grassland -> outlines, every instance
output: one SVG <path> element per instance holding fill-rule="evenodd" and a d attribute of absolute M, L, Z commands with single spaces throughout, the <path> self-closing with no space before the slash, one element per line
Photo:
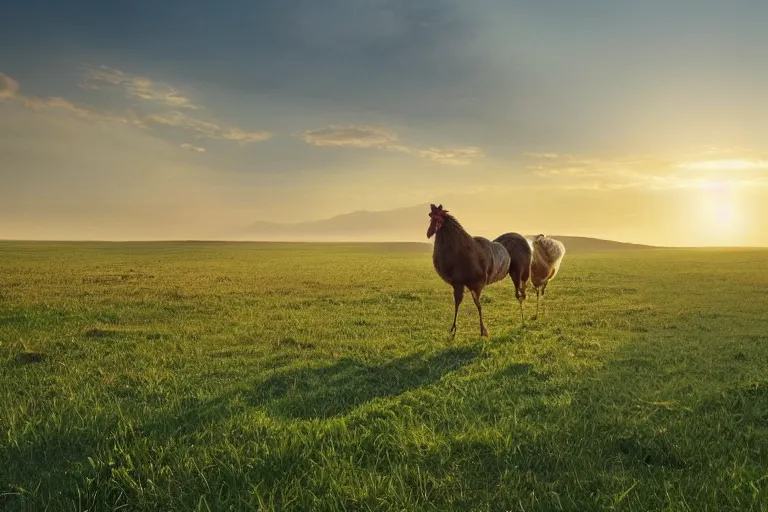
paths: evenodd
<path fill-rule="evenodd" d="M 432 270 L 428 247 L 415 246 L 173 243 L 143 244 L 70 244 L 2 242 L 0 246 L 0 505 L 2 511 L 339 510 L 656 510 L 725 511 L 768 510 L 768 250 L 652 250 L 568 254 L 559 275 L 548 290 L 546 316 L 521 329 L 511 281 L 490 286 L 483 297 L 489 339 L 478 338 L 477 314 L 470 300 L 463 305 L 456 339 L 447 337 L 452 317 L 452 292 Z"/>

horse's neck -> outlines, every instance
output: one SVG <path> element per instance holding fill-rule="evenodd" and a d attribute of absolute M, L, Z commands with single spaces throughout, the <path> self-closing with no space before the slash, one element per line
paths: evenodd
<path fill-rule="evenodd" d="M 462 226 L 452 219 L 448 219 L 437 233 L 436 248 L 452 248 L 456 249 L 473 243 L 474 241 L 471 235 L 464 230 Z"/>

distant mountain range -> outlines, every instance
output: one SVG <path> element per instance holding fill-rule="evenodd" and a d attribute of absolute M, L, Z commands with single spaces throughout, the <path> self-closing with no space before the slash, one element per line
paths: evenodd
<path fill-rule="evenodd" d="M 426 231 L 428 223 L 429 204 L 423 204 L 410 207 L 381 211 L 357 211 L 321 220 L 295 223 L 255 222 L 247 226 L 238 233 L 238 238 L 262 241 L 356 242 L 420 242 L 432 244 L 426 238 Z M 576 236 L 560 236 L 547 234 L 565 243 L 568 252 L 590 252 L 653 248 L 651 246 Z M 532 239 L 534 234 L 525 234 Z"/>

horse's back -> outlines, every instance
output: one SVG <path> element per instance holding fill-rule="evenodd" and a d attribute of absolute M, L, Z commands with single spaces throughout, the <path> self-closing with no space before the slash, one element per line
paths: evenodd
<path fill-rule="evenodd" d="M 474 239 L 482 249 L 484 253 L 487 257 L 485 262 L 486 284 L 490 284 L 502 280 L 508 275 L 511 261 L 509 253 L 504 245 L 483 237 L 475 236 Z"/>

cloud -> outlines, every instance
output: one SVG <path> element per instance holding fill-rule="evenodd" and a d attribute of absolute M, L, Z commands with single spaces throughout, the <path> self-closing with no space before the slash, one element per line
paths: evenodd
<path fill-rule="evenodd" d="M 208 138 L 234 141 L 244 143 L 264 141 L 275 135 L 266 131 L 247 131 L 235 126 L 229 126 L 188 116 L 180 111 L 175 110 L 168 112 L 142 115 L 131 109 L 126 109 L 114 112 L 99 110 L 86 106 L 76 104 L 62 97 L 50 97 L 44 98 L 19 94 L 19 85 L 17 81 L 7 75 L 0 73 L 0 100 L 15 101 L 30 109 L 37 111 L 50 110 L 60 112 L 75 118 L 95 123 L 113 123 L 132 126 L 145 129 L 151 124 L 176 127 L 191 131 Z M 112 78 L 121 76 L 117 70 L 110 70 L 103 76 Z"/>
<path fill-rule="evenodd" d="M 201 109 L 173 87 L 167 84 L 155 82 L 145 77 L 128 74 L 116 69 L 103 66 L 95 68 L 87 64 L 84 68 L 85 78 L 82 87 L 89 89 L 100 89 L 106 87 L 121 87 L 130 96 L 150 101 L 158 102 L 176 108 Z"/>
<path fill-rule="evenodd" d="M 560 157 L 561 156 L 557 153 L 551 153 L 532 152 L 528 152 L 523 155 L 534 158 L 547 159 L 556 159 Z"/>
<path fill-rule="evenodd" d="M 14 97 L 18 93 L 19 87 L 19 83 L 11 77 L 0 72 L 0 101 L 9 99 Z"/>
<path fill-rule="evenodd" d="M 86 64 L 85 69 L 85 80 L 82 86 L 88 89 L 99 89 L 105 87 L 122 87 L 129 96 L 156 102 L 175 109 L 169 112 L 149 114 L 144 118 L 146 122 L 185 129 L 195 132 L 199 135 L 215 139 L 222 139 L 246 143 L 263 141 L 273 137 L 272 133 L 265 131 L 248 131 L 235 126 L 227 126 L 214 122 L 191 117 L 178 110 L 180 108 L 197 110 L 203 107 L 194 104 L 186 97 L 180 94 L 178 90 L 167 84 L 155 82 L 146 77 L 131 75 L 120 70 L 101 65 L 97 68 Z"/>
<path fill-rule="evenodd" d="M 100 122 L 127 124 L 143 127 L 143 123 L 137 114 L 129 109 L 121 113 L 114 113 L 100 112 L 90 108 L 76 105 L 63 97 L 53 97 L 43 98 L 19 94 L 20 86 L 16 80 L 0 72 L 0 100 L 16 102 L 28 108 L 36 111 L 49 110 L 59 111 L 76 118 L 93 122 Z"/>
<path fill-rule="evenodd" d="M 317 146 L 352 147 L 356 148 L 379 148 L 388 149 L 394 146 L 398 139 L 397 134 L 380 127 L 363 125 L 346 127 L 331 125 L 330 127 L 306 131 L 301 134 L 304 141 L 310 144 Z"/>
<path fill-rule="evenodd" d="M 201 153 L 206 151 L 206 149 L 202 147 L 196 146 L 188 143 L 185 143 L 181 144 L 182 149 L 183 148 L 190 151 L 197 152 Z"/>
<path fill-rule="evenodd" d="M 66 99 L 59 97 L 40 98 L 34 97 L 23 97 L 22 104 L 30 109 L 38 111 L 46 109 L 62 111 L 72 116 L 80 119 L 98 123 L 114 123 L 131 125 L 142 128 L 146 127 L 140 116 L 133 111 L 128 109 L 121 113 L 115 113 L 101 112 L 85 107 L 76 105 Z"/>
<path fill-rule="evenodd" d="M 23 100 L 24 105 L 34 110 L 51 109 L 56 109 L 63 110 L 72 114 L 77 117 L 84 118 L 92 118 L 97 117 L 94 111 L 77 106 L 65 99 L 60 97 L 41 98 L 33 97 L 28 97 Z"/>
<path fill-rule="evenodd" d="M 463 147 L 465 148 L 445 149 L 431 148 L 419 151 L 419 155 L 424 158 L 443 164 L 462 165 L 469 164 L 478 159 L 484 157 L 484 153 L 482 149 L 478 147 Z"/>
<path fill-rule="evenodd" d="M 525 156 L 532 158 L 535 162 L 527 164 L 526 168 L 533 172 L 533 174 L 540 177 L 569 176 L 583 178 L 593 178 L 600 177 L 606 174 L 608 162 L 594 158 L 576 155 L 551 153 L 525 153 Z M 614 164 L 619 164 L 619 162 L 611 162 Z"/>
<path fill-rule="evenodd" d="M 642 187 L 657 188 L 674 174 L 674 164 L 669 160 L 648 156 L 602 157 L 573 154 L 545 153 L 524 153 L 530 159 L 526 167 L 533 175 L 551 183 L 551 187 L 563 190 L 578 190 L 609 191 Z"/>
<path fill-rule="evenodd" d="M 611 157 L 589 157 L 580 155 L 564 154 L 553 156 L 546 154 L 526 153 L 525 155 L 533 160 L 525 166 L 535 176 L 551 183 L 551 187 L 566 190 L 614 190 L 640 187 L 655 190 L 707 188 L 714 183 L 723 183 L 735 186 L 745 186 L 750 185 L 761 186 L 764 182 L 764 170 L 768 168 L 768 160 L 746 156 L 739 158 L 736 152 L 730 159 L 703 160 L 689 159 L 684 163 L 677 163 L 678 159 L 668 157 L 662 158 L 653 156 Z M 749 155 L 754 153 L 746 150 L 739 154 Z"/>
<path fill-rule="evenodd" d="M 768 169 L 768 160 L 727 159 L 729 160 L 708 160 L 692 162 L 681 164 L 678 167 L 685 170 L 718 171 L 740 171 L 758 169 Z"/>
<path fill-rule="evenodd" d="M 172 111 L 167 113 L 153 114 L 146 116 L 146 121 L 156 124 L 180 128 L 192 131 L 208 138 L 230 140 L 245 143 L 264 141 L 274 136 L 273 132 L 259 131 L 250 132 L 234 126 L 224 126 L 214 122 L 197 119 L 178 111 Z"/>
<path fill-rule="evenodd" d="M 264 131 L 248 132 L 236 127 L 229 127 L 221 129 L 220 137 L 228 140 L 244 142 L 259 142 L 267 140 L 275 135 L 270 132 Z"/>
<path fill-rule="evenodd" d="M 413 155 L 439 163 L 443 164 L 466 165 L 484 156 L 482 149 L 478 147 L 468 147 L 448 149 L 430 148 L 418 148 L 405 145 L 401 143 L 398 134 L 385 128 L 371 125 L 350 125 L 346 126 L 330 125 L 329 127 L 305 131 L 298 135 L 309 144 L 321 147 L 337 147 L 379 149 Z"/>

